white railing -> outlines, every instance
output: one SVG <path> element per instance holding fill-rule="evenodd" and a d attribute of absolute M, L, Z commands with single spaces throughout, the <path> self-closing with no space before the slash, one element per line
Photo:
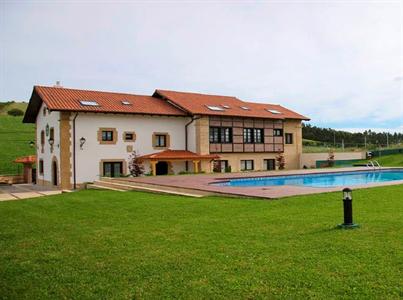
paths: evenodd
<path fill-rule="evenodd" d="M 367 164 L 366 166 L 369 168 L 370 167 L 371 167 L 375 170 L 378 166 L 378 169 L 381 169 L 381 166 L 378 161 L 375 160 L 375 161 L 370 160 Z"/>

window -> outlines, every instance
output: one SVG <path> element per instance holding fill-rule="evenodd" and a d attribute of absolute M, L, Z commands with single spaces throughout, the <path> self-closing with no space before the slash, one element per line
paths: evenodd
<path fill-rule="evenodd" d="M 244 128 L 243 132 L 244 134 L 244 143 L 263 143 L 264 141 L 264 133 L 263 129 L 259 128 Z"/>
<path fill-rule="evenodd" d="M 43 176 L 44 170 L 44 164 L 43 159 L 40 159 L 39 162 L 39 174 L 42 174 Z"/>
<path fill-rule="evenodd" d="M 166 147 L 166 135 L 162 135 L 158 134 L 155 137 L 155 143 L 156 141 L 155 146 L 158 147 Z"/>
<path fill-rule="evenodd" d="M 126 142 L 134 142 L 136 138 L 135 132 L 124 132 L 123 136 L 123 140 Z"/>
<path fill-rule="evenodd" d="M 240 108 L 244 110 L 250 110 L 250 108 L 245 106 L 241 106 Z"/>
<path fill-rule="evenodd" d="M 282 136 L 283 134 L 283 130 L 281 129 L 274 129 L 273 134 L 275 136 Z"/>
<path fill-rule="evenodd" d="M 102 131 L 102 141 L 113 141 L 113 131 Z"/>
<path fill-rule="evenodd" d="M 120 177 L 123 173 L 123 163 L 121 162 L 103 162 L 103 176 L 108 177 Z"/>
<path fill-rule="evenodd" d="M 243 129 L 244 143 L 253 143 L 253 134 L 252 136 L 253 129 L 251 128 L 245 128 Z"/>
<path fill-rule="evenodd" d="M 263 129 L 255 128 L 254 131 L 254 143 L 262 143 L 264 142 L 264 138 Z"/>
<path fill-rule="evenodd" d="M 241 160 L 241 170 L 243 171 L 250 170 L 254 170 L 254 161 L 252 160 Z"/>
<path fill-rule="evenodd" d="M 45 143 L 45 134 L 44 130 L 41 131 L 40 140 L 41 146 L 43 147 Z"/>
<path fill-rule="evenodd" d="M 219 127 L 210 127 L 210 143 L 219 143 L 220 141 L 220 134 Z"/>
<path fill-rule="evenodd" d="M 83 100 L 81 100 L 79 101 L 82 106 L 99 106 L 99 104 L 95 101 Z"/>
<path fill-rule="evenodd" d="M 293 134 L 291 133 L 285 133 L 285 143 L 288 144 L 293 144 Z"/>
<path fill-rule="evenodd" d="M 46 112 L 47 108 L 45 106 L 43 109 L 43 116 L 46 116 Z"/>
<path fill-rule="evenodd" d="M 207 105 L 206 107 L 211 110 L 214 111 L 225 111 L 225 109 L 221 107 L 217 106 L 213 106 Z"/>
<path fill-rule="evenodd" d="M 232 128 L 228 127 L 210 127 L 210 139 L 209 137 L 210 143 L 232 143 Z"/>
<path fill-rule="evenodd" d="M 264 159 L 264 165 L 266 170 L 275 170 L 275 159 Z"/>
<path fill-rule="evenodd" d="M 267 109 L 267 111 L 273 114 L 281 114 L 281 112 L 277 110 L 271 109 Z"/>
<path fill-rule="evenodd" d="M 133 105 L 128 101 L 122 101 L 120 102 L 124 105 Z"/>
<path fill-rule="evenodd" d="M 54 142 L 54 128 L 52 127 L 51 126 L 49 136 L 49 140 L 53 140 Z"/>

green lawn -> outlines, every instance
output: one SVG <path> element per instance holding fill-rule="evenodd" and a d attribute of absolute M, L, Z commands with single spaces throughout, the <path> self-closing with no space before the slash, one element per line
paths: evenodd
<path fill-rule="evenodd" d="M 0 295 L 5 299 L 23 298 L 27 299 L 90 298 L 97 299 L 178 298 L 197 299 L 201 298 L 244 299 L 250 298 L 317 299 L 395 299 L 403 297 L 402 284 L 403 252 L 403 185 L 353 191 L 355 220 L 363 226 L 355 230 L 341 230 L 333 227 L 342 221 L 341 193 L 334 193 L 294 197 L 276 201 L 214 197 L 200 199 L 135 192 L 85 191 L 20 201 L 0 202 Z"/>
<path fill-rule="evenodd" d="M 0 115 L 0 174 L 13 174 L 17 172 L 17 165 L 11 162 L 17 157 L 26 155 L 35 154 L 35 148 L 31 148 L 29 144 L 30 141 L 35 141 L 35 130 L 34 124 L 26 124 L 22 123 L 22 117 L 16 117 L 5 115 Z"/>
<path fill-rule="evenodd" d="M 397 167 L 403 167 L 403 153 L 399 154 L 395 154 L 382 156 L 378 157 L 375 157 L 371 160 L 375 160 L 377 161 L 382 165 L 380 166 Z M 362 162 L 367 162 L 366 160 Z"/>

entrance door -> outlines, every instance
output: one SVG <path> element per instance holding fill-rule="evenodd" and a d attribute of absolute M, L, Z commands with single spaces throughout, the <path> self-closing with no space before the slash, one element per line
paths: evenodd
<path fill-rule="evenodd" d="M 168 173 L 168 163 L 164 161 L 161 161 L 156 164 L 156 175 L 167 175 Z"/>
<path fill-rule="evenodd" d="M 264 161 L 264 165 L 266 170 L 275 170 L 275 159 L 265 159 Z"/>
<path fill-rule="evenodd" d="M 104 162 L 103 165 L 103 176 L 108 177 L 119 177 L 122 175 L 122 171 L 123 167 L 122 166 L 122 162 Z"/>
<path fill-rule="evenodd" d="M 57 163 L 58 162 L 54 161 L 52 163 L 52 184 L 56 186 L 58 185 Z"/>

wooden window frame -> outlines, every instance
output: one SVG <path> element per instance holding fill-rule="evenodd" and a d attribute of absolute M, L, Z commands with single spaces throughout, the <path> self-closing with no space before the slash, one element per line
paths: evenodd
<path fill-rule="evenodd" d="M 126 142 L 135 142 L 136 138 L 136 133 L 133 131 L 127 131 L 123 132 L 123 141 Z M 131 139 L 127 139 L 126 135 L 128 134 L 131 134 L 133 138 Z"/>
<path fill-rule="evenodd" d="M 101 144 L 108 145 L 112 145 L 117 143 L 117 139 L 118 135 L 116 128 L 99 128 L 97 134 L 97 139 L 100 145 Z M 105 141 L 101 138 L 103 138 L 103 132 L 107 132 L 105 131 L 111 131 L 112 133 L 112 140 L 108 141 L 110 140 Z"/>
<path fill-rule="evenodd" d="M 254 160 L 252 159 L 245 159 L 247 160 L 242 160 L 240 161 L 241 167 L 241 171 L 253 171 L 254 169 Z M 252 168 L 247 168 L 247 162 L 252 162 L 251 167 Z M 243 164 L 244 162 L 244 167 L 246 168 L 243 168 Z"/>
<path fill-rule="evenodd" d="M 273 130 L 273 136 L 276 137 L 282 137 L 283 135 L 283 129 L 276 128 L 274 129 Z"/>
<path fill-rule="evenodd" d="M 294 144 L 293 134 L 291 133 L 285 133 L 285 144 L 291 145 Z"/>
<path fill-rule="evenodd" d="M 164 132 L 154 132 L 152 136 L 152 143 L 153 149 L 158 150 L 160 150 L 169 149 L 170 145 L 170 136 L 168 133 Z M 161 146 L 157 145 L 157 137 L 159 136 L 165 136 L 165 146 Z"/>
<path fill-rule="evenodd" d="M 209 129 L 209 139 L 210 143 L 211 143 L 232 144 L 233 140 L 233 136 L 232 127 L 223 127 L 211 126 Z"/>

